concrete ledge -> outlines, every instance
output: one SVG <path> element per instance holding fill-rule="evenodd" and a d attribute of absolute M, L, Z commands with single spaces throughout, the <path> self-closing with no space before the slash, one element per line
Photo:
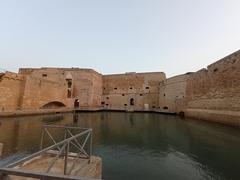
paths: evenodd
<path fill-rule="evenodd" d="M 53 114 L 62 113 L 69 112 L 73 112 L 73 109 L 41 109 L 39 110 L 20 110 L 14 111 L 4 112 L 0 112 L 0 117 L 8 117 L 25 116 L 33 115 L 48 114 Z"/>
<path fill-rule="evenodd" d="M 104 109 L 105 108 L 101 108 L 97 109 L 77 109 L 74 111 L 78 113 L 85 112 L 123 112 L 132 113 L 136 112 L 141 113 L 157 113 L 162 114 L 173 115 L 177 115 L 177 113 L 175 112 L 164 111 L 156 110 L 139 110 L 129 111 L 125 109 L 112 109 L 108 108 Z"/>
<path fill-rule="evenodd" d="M 185 115 L 186 117 L 190 117 L 196 119 L 210 121 L 232 126 L 236 127 L 240 127 L 240 112 L 236 111 L 232 111 L 216 110 L 197 109 L 189 109 L 191 108 L 184 110 Z"/>
<path fill-rule="evenodd" d="M 66 113 L 71 112 L 75 112 L 79 113 L 84 112 L 133 112 L 152 113 L 158 113 L 165 114 L 176 115 L 177 113 L 170 112 L 166 111 L 154 110 L 139 110 L 129 111 L 121 109 L 115 109 L 105 108 L 107 109 L 101 108 L 88 108 L 82 109 L 84 108 L 78 109 L 74 109 L 68 108 L 70 109 L 49 109 L 31 110 L 20 110 L 5 112 L 0 112 L 0 117 L 8 117 L 27 116 L 36 115 L 51 114 Z"/>

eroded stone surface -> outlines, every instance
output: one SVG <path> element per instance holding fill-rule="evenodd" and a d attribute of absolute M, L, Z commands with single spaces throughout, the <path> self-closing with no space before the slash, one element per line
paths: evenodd
<path fill-rule="evenodd" d="M 187 84 L 187 106 L 186 115 L 192 117 L 201 119 L 217 121 L 218 122 L 222 122 L 226 124 L 230 124 L 235 125 L 240 124 L 240 117 L 235 112 L 240 112 L 240 50 L 208 66 L 207 69 L 203 69 L 195 73 L 188 79 Z"/>
<path fill-rule="evenodd" d="M 137 110 L 142 111 L 146 111 L 150 110 L 153 111 L 158 109 L 159 104 L 158 100 L 159 94 L 159 83 L 166 79 L 165 74 L 160 72 L 153 73 L 129 73 L 118 75 L 103 75 L 103 91 L 102 102 L 104 109 L 122 110 L 131 111 L 135 111 Z"/>

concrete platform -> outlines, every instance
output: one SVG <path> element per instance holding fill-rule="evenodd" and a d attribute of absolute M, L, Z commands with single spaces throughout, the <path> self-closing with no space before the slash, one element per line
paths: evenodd
<path fill-rule="evenodd" d="M 77 158 L 77 162 L 69 176 L 73 176 L 86 178 L 95 179 L 101 179 L 102 177 L 102 161 L 100 157 L 95 156 L 91 156 L 91 159 L 90 164 L 88 159 Z M 39 156 L 38 156 L 24 163 L 19 165 L 16 167 L 14 167 L 14 169 L 21 170 L 29 170 L 33 172 L 44 173 L 46 172 L 49 165 L 55 157 L 54 153 L 48 153 L 50 154 L 46 154 Z M 60 157 L 53 166 L 50 171 L 49 174 L 59 176 L 59 175 L 63 175 L 64 169 L 64 158 Z M 67 169 L 70 170 L 73 163 L 76 158 L 76 154 L 72 153 L 69 156 L 67 165 Z M 11 180 L 31 180 L 36 178 L 19 177 L 10 175 L 9 178 Z"/>

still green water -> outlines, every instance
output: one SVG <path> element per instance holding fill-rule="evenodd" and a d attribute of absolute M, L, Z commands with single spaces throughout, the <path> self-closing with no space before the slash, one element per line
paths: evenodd
<path fill-rule="evenodd" d="M 102 157 L 103 163 L 103 178 L 107 180 L 159 180 L 173 180 L 214 179 L 240 179 L 240 130 L 233 128 L 213 123 L 188 119 L 182 119 L 176 116 L 150 113 L 131 113 L 109 112 L 100 112 L 96 113 L 78 113 L 78 122 L 73 123 L 73 114 L 64 114 L 64 119 L 50 123 L 63 125 L 68 124 L 83 127 L 89 127 L 93 128 L 93 146 L 94 154 Z M 22 156 L 27 152 L 33 152 L 39 149 L 41 126 L 47 122 L 42 120 L 47 116 L 26 116 L 28 117 L 8 118 L 4 118 L 0 119 L 0 142 L 4 144 L 4 159 L 0 161 L 0 166 Z"/>

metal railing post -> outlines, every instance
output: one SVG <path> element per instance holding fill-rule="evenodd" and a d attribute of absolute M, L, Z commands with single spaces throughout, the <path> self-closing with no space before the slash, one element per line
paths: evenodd
<path fill-rule="evenodd" d="M 40 146 L 40 150 L 44 149 L 43 148 L 44 137 L 45 131 L 45 127 L 42 127 L 41 138 Z"/>
<path fill-rule="evenodd" d="M 65 156 L 64 165 L 64 175 L 67 175 L 67 165 L 68 161 L 69 147 L 70 143 L 68 140 L 65 152 Z"/>
<path fill-rule="evenodd" d="M 90 143 L 89 152 L 89 163 L 91 163 L 92 149 L 92 130 L 91 128 L 90 135 L 90 141 L 89 145 Z"/>
<path fill-rule="evenodd" d="M 67 130 L 65 126 L 64 131 L 64 141 L 67 137 Z"/>

